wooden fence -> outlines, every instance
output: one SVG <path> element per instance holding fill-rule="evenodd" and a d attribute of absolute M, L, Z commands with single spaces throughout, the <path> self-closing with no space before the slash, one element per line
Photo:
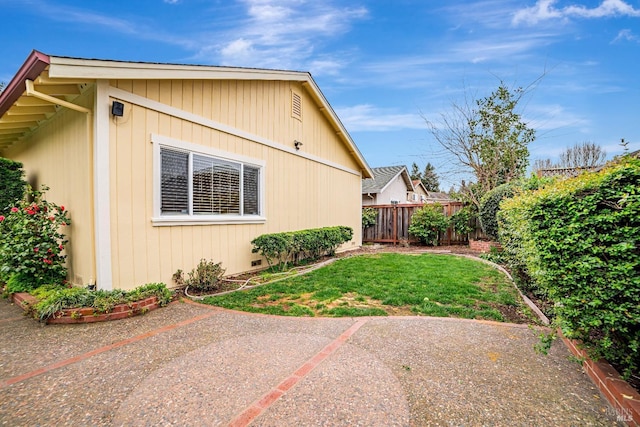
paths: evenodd
<path fill-rule="evenodd" d="M 389 243 L 396 244 L 405 242 L 410 243 L 417 243 L 418 239 L 413 236 L 409 235 L 408 229 L 413 213 L 418 209 L 424 206 L 424 204 L 399 204 L 395 205 L 379 205 L 365 206 L 362 208 L 372 208 L 377 210 L 376 224 L 363 229 L 363 242 L 368 243 Z M 468 243 L 467 236 L 456 233 L 451 226 L 444 233 L 440 233 L 438 241 L 438 245 L 464 245 Z M 446 202 L 441 204 L 444 212 L 447 217 L 462 209 L 464 203 L 458 202 Z M 483 237 L 482 233 L 476 223 L 476 230 L 468 235 L 471 239 L 476 239 Z"/>

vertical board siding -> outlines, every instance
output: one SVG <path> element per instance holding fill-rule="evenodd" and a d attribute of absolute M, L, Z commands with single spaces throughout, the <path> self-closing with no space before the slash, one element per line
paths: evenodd
<path fill-rule="evenodd" d="M 377 210 L 376 224 L 368 227 L 363 230 L 363 234 L 362 241 L 372 243 L 391 243 L 395 244 L 402 241 L 413 242 L 418 242 L 418 240 L 409 234 L 408 229 L 411 222 L 411 218 L 414 212 L 424 206 L 423 204 L 406 204 L 390 205 L 387 204 L 383 205 L 368 205 L 367 208 L 372 208 Z M 466 236 L 455 233 L 450 226 L 444 233 L 440 233 L 438 240 L 438 245 L 448 245 L 467 244 L 468 240 Z M 456 212 L 463 208 L 463 203 L 459 202 L 451 202 L 447 203 L 440 203 L 443 207 L 443 212 L 448 218 Z M 479 233 L 474 232 L 469 234 L 472 239 Z"/>
<path fill-rule="evenodd" d="M 92 183 L 92 140 L 88 133 L 87 114 L 62 108 L 54 117 L 27 138 L 2 152 L 1 156 L 23 163 L 26 179 L 33 188 L 39 190 L 42 184 L 50 188 L 45 195 L 46 200 L 65 206 L 71 220 L 71 225 L 61 230 L 69 241 L 66 248 L 68 275 L 70 282 L 77 285 L 86 285 L 96 279 L 94 256 L 93 212 Z M 73 102 L 88 108 L 93 108 L 94 91 L 90 87 L 85 93 Z"/>
<path fill-rule="evenodd" d="M 345 248 L 355 247 L 361 243 L 360 216 L 360 177 L 298 156 L 145 108 L 125 103 L 125 116 L 111 121 L 111 142 L 112 228 L 114 287 L 127 289 L 151 282 L 164 282 L 172 286 L 172 275 L 179 269 L 188 272 L 202 259 L 220 262 L 229 274 L 252 270 L 251 261 L 260 258 L 251 252 L 251 240 L 261 234 L 337 225 L 351 226 L 354 230 L 354 241 L 346 244 Z M 128 81 L 111 82 L 116 87 L 215 121 L 220 122 L 292 147 L 294 139 L 303 140 L 303 151 L 357 170 L 357 164 L 303 87 L 295 82 L 255 81 L 140 81 L 133 84 Z M 153 226 L 153 145 L 149 142 L 152 133 L 265 161 L 264 173 L 265 187 L 264 201 L 266 224 L 257 224 L 174 226 Z M 290 92 L 293 87 L 303 98 L 303 123 L 291 117 Z"/>

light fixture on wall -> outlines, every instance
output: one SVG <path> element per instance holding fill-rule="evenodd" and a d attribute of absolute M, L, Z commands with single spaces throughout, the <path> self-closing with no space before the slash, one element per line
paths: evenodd
<path fill-rule="evenodd" d="M 294 141 L 294 145 L 296 150 L 299 150 L 300 148 L 303 144 L 302 142 L 295 140 Z"/>
<path fill-rule="evenodd" d="M 114 116 L 118 117 L 122 117 L 124 113 L 124 104 L 118 101 L 113 101 L 111 110 L 111 114 Z"/>

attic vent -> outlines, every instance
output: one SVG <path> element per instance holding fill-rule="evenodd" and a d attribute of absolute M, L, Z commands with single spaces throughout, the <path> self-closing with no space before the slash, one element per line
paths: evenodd
<path fill-rule="evenodd" d="M 302 105 L 301 96 L 297 93 L 291 91 L 291 104 L 292 108 L 291 113 L 292 117 L 298 119 L 298 120 L 302 120 Z"/>

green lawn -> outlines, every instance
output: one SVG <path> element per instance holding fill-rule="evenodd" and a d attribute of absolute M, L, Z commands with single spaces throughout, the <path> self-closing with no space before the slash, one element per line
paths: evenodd
<path fill-rule="evenodd" d="M 481 262 L 456 256 L 427 254 L 413 255 L 385 253 L 344 258 L 305 275 L 294 277 L 275 283 L 216 297 L 208 297 L 203 302 L 213 305 L 243 311 L 292 316 L 359 316 L 420 315 L 482 319 L 523 322 L 532 321 L 521 303 L 517 291 L 505 276 L 495 269 Z"/>

